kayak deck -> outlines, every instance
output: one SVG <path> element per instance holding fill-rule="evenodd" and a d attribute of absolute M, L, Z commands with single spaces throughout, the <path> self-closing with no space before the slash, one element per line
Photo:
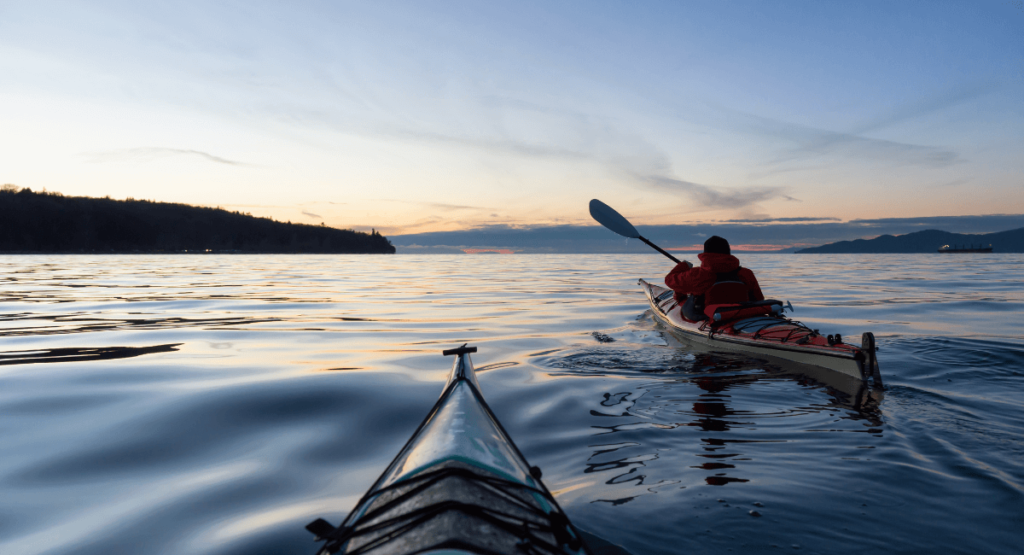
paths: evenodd
<path fill-rule="evenodd" d="M 319 518 L 306 528 L 326 542 L 319 553 L 376 554 L 390 553 L 579 554 L 589 553 L 580 536 L 541 481 L 539 468 L 530 467 L 483 399 L 469 355 L 477 349 L 464 347 L 444 352 L 457 355 L 447 384 L 437 403 L 402 450 L 338 528 Z"/>
<path fill-rule="evenodd" d="M 685 319 L 672 290 L 649 283 L 641 279 L 639 283 L 646 294 L 656 319 L 664 325 L 676 336 L 702 345 L 780 358 L 833 370 L 866 382 L 870 379 L 876 387 L 881 387 L 882 382 L 875 354 L 874 337 L 870 332 L 863 335 L 861 346 L 850 345 L 831 336 L 822 336 L 815 330 L 782 316 L 760 316 L 722 323 L 714 323 L 709 321 L 693 322 Z"/>

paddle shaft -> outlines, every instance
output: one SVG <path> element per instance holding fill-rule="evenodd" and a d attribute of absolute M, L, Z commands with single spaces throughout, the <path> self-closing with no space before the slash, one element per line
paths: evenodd
<path fill-rule="evenodd" d="M 638 235 L 637 238 L 656 250 L 665 256 L 677 263 L 677 264 L 682 262 L 672 255 L 651 242 L 643 236 Z"/>

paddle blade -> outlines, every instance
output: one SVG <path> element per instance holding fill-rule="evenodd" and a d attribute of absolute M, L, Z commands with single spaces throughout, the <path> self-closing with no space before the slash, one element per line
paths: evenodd
<path fill-rule="evenodd" d="M 632 224 L 616 211 L 604 203 L 596 199 L 590 201 L 589 208 L 591 216 L 605 227 L 618 234 L 628 238 L 638 238 L 641 236 Z"/>

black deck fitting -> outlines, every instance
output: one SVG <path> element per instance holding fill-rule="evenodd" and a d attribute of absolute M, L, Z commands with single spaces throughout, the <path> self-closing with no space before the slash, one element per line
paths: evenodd
<path fill-rule="evenodd" d="M 470 353 L 477 353 L 477 347 L 467 347 L 468 343 L 461 346 L 453 349 L 448 349 L 443 351 L 443 356 L 460 355 Z"/>

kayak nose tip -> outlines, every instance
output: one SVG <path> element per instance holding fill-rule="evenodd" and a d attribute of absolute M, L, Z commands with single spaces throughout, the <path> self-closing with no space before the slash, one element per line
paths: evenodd
<path fill-rule="evenodd" d="M 452 349 L 447 349 L 442 351 L 443 356 L 460 355 L 470 353 L 476 353 L 478 348 L 474 346 L 470 347 L 466 346 L 469 344 L 463 344 L 462 346 Z"/>
<path fill-rule="evenodd" d="M 467 380 L 479 391 L 479 384 L 476 378 L 471 358 L 468 354 L 477 352 L 477 347 L 464 344 L 459 347 L 442 351 L 444 356 L 456 356 L 452 369 L 445 386 L 445 391 L 452 387 L 461 380 Z"/>

